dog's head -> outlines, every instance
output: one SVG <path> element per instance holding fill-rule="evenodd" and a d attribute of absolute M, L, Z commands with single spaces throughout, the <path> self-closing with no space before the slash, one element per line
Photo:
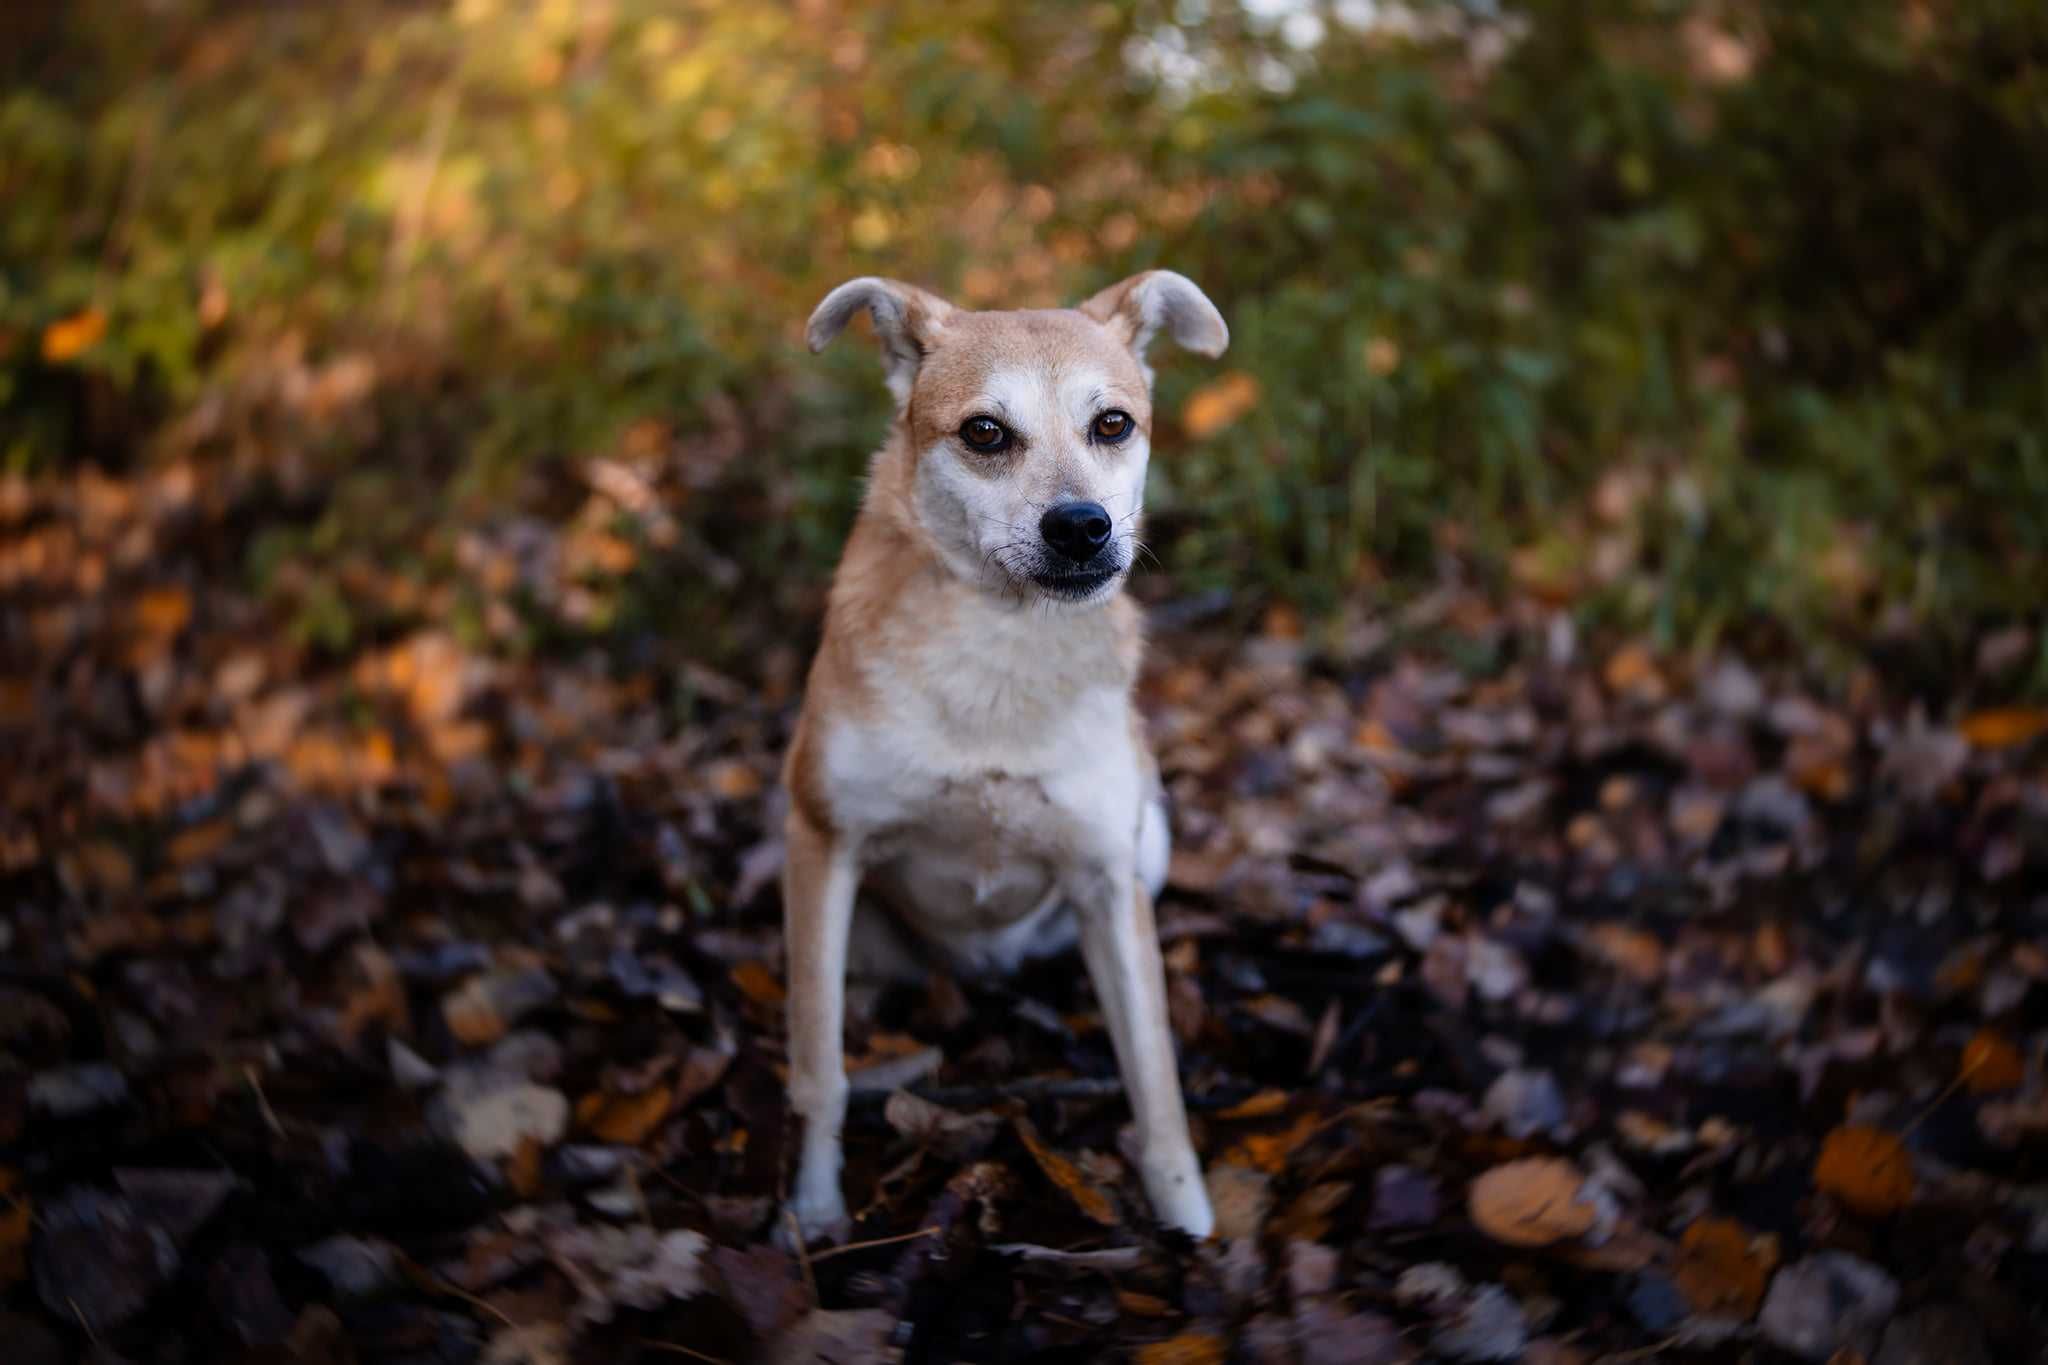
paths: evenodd
<path fill-rule="evenodd" d="M 1228 329 L 1215 307 L 1191 280 L 1157 269 L 1128 278 L 1072 309 L 1004 312 L 962 310 L 917 287 L 871 276 L 849 281 L 827 294 L 808 322 L 810 348 L 821 350 L 863 309 L 870 315 L 896 401 L 910 508 L 917 524 L 951 572 L 991 592 L 1074 603 L 1105 601 L 1132 567 L 1153 421 L 1146 346 L 1162 330 L 1187 349 L 1215 357 L 1227 346 Z"/>

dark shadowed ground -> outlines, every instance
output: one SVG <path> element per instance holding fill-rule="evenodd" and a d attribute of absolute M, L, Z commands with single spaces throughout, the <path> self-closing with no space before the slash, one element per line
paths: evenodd
<path fill-rule="evenodd" d="M 856 1000 L 848 1044 L 859 1070 L 846 1173 L 857 1244 L 799 1261 L 772 1244 L 785 1165 L 774 776 L 802 653 L 764 644 L 745 679 L 682 664 L 687 640 L 638 658 L 489 659 L 442 633 L 386 639 L 343 663 L 276 630 L 223 552 L 251 486 L 184 468 L 133 480 L 86 476 L 0 487 L 5 809 L 0 1031 L 0 1335 L 7 1360 L 507 1362 L 807 1359 L 1256 1361 L 2019 1360 L 2039 1357 L 2048 1274 L 2048 1105 L 2039 1050 L 2048 1009 L 2048 713 L 1987 705 L 2032 641 L 1993 635 L 1947 693 L 1916 685 L 1905 647 L 1874 644 L 1845 687 L 1811 688 L 1796 657 L 1676 659 L 1577 638 L 1559 614 L 1443 590 L 1310 643 L 1285 611 L 1251 634 L 1204 627 L 1201 601 L 1163 602 L 1144 702 L 1175 804 L 1179 843 L 1161 919 L 1188 1093 L 1223 1225 L 1199 1248 L 1152 1225 L 1123 1152 L 1125 1109 L 1096 1007 L 1073 960 L 1006 984 L 946 980 Z M 514 575 L 507 539 L 478 541 L 472 572 Z"/>

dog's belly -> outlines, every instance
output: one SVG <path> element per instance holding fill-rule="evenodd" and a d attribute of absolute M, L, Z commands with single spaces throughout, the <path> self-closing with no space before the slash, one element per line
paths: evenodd
<path fill-rule="evenodd" d="M 1075 844 L 1069 816 L 1056 807 L 1036 780 L 993 775 L 971 781 L 947 781 L 908 819 L 871 839 L 867 885 L 903 921 L 961 968 L 980 971 L 1011 971 L 1025 959 L 1063 950 L 1073 939 L 1072 917 L 1061 903 L 1062 872 Z"/>

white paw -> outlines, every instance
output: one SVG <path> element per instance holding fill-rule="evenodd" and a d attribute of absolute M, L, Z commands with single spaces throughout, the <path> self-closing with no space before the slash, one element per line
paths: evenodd
<path fill-rule="evenodd" d="M 1181 1229 L 1198 1240 L 1208 1237 L 1214 1228 L 1214 1217 L 1198 1162 L 1192 1150 L 1183 1150 L 1144 1159 L 1141 1167 L 1142 1179 L 1155 1214 L 1162 1223 Z"/>
<path fill-rule="evenodd" d="M 786 1202 L 784 1216 L 777 1222 L 777 1241 L 787 1249 L 795 1250 L 798 1239 L 806 1246 L 823 1242 L 841 1244 L 850 1236 L 852 1224 L 843 1199 L 835 1189 L 829 1196 L 807 1197 L 800 1193 Z"/>

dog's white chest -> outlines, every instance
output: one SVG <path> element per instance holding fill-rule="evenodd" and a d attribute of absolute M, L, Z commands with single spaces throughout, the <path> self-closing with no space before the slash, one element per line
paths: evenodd
<path fill-rule="evenodd" d="M 844 808 L 861 812 L 862 844 L 870 886 L 918 931 L 962 960 L 1001 967 L 1060 944 L 1049 925 L 1075 875 L 1114 857 L 1134 839 L 1142 795 L 1141 772 L 1122 691 L 1107 687 L 1084 688 L 1056 708 L 1026 691 L 981 700 L 983 724 L 973 724 L 976 703 L 955 685 L 893 699 L 887 717 L 839 731 L 827 745 L 827 772 Z"/>

